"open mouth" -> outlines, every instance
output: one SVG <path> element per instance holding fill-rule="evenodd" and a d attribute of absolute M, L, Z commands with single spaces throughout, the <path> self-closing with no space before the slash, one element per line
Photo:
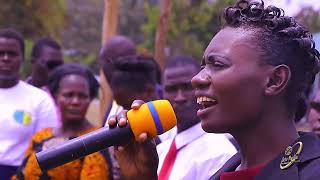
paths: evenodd
<path fill-rule="evenodd" d="M 203 96 L 197 98 L 197 103 L 201 105 L 201 109 L 205 109 L 213 106 L 217 104 L 217 100 L 215 99 Z"/>

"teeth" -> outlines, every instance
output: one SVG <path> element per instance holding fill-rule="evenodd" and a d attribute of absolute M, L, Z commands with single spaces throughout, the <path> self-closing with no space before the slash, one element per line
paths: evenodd
<path fill-rule="evenodd" d="M 205 96 L 201 97 L 198 97 L 197 99 L 197 103 L 201 105 L 202 105 L 206 102 L 214 102 L 212 103 L 216 102 L 216 100 L 208 97 L 203 97 Z"/>

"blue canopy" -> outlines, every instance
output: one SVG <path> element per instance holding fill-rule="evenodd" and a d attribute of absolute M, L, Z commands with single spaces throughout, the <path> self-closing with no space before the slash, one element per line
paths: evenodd
<path fill-rule="evenodd" d="M 315 42 L 316 49 L 319 51 L 320 51 L 320 32 L 313 34 L 313 38 Z"/>

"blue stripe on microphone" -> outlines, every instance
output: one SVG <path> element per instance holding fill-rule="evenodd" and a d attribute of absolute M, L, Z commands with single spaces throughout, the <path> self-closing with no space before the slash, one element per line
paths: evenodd
<path fill-rule="evenodd" d="M 160 119 L 153 103 L 154 102 L 148 102 L 147 105 L 150 111 L 156 126 L 157 131 L 158 133 L 156 134 L 160 134 L 164 133 L 163 127 L 162 127 Z"/>

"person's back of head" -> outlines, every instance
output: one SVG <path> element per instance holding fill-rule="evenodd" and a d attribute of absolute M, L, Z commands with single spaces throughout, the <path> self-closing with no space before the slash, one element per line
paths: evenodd
<path fill-rule="evenodd" d="M 156 80 L 156 91 L 158 95 L 158 96 L 161 100 L 163 97 L 162 80 L 162 73 L 159 65 L 155 59 L 150 55 L 143 54 L 139 54 L 139 59 L 144 60 L 145 60 L 149 61 L 153 63 L 155 70 L 154 68 Z"/>
<path fill-rule="evenodd" d="M 118 104 L 122 105 L 126 108 L 130 108 L 132 101 L 136 99 L 140 99 L 146 101 L 157 99 L 156 86 L 156 81 L 157 83 L 156 77 L 155 66 L 153 62 L 149 60 L 142 58 L 139 56 L 125 56 L 127 57 L 118 58 L 113 64 L 114 68 L 113 70 L 111 82 L 111 87 L 114 94 L 114 97 Z"/>
<path fill-rule="evenodd" d="M 136 55 L 137 52 L 135 43 L 130 39 L 124 36 L 116 36 L 112 37 L 104 44 L 100 50 L 99 57 L 99 63 L 102 67 L 104 73 L 108 81 L 110 81 L 113 68 L 112 67 L 112 62 L 120 57 L 135 55 Z"/>

